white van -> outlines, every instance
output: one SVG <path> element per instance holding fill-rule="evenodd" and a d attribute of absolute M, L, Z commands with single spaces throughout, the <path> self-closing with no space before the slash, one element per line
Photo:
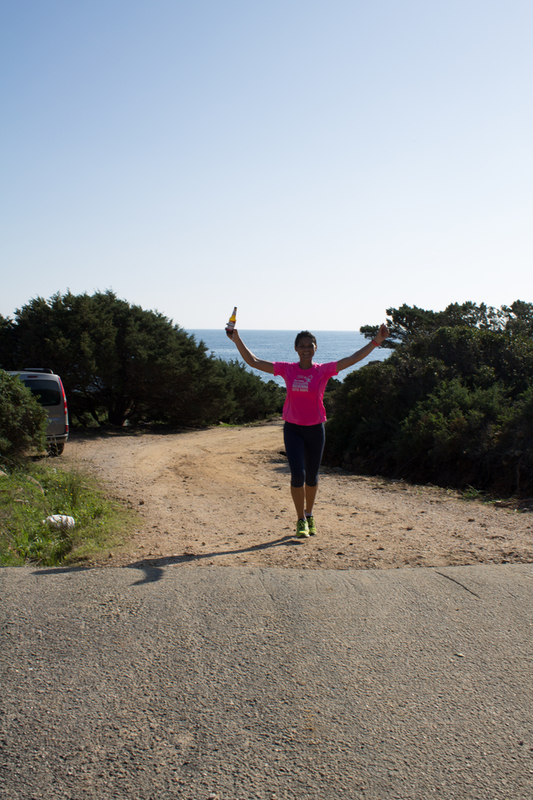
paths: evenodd
<path fill-rule="evenodd" d="M 30 390 L 47 412 L 49 417 L 49 421 L 46 434 L 48 450 L 51 455 L 57 456 L 61 454 L 68 439 L 69 431 L 67 400 L 61 379 L 49 369 L 38 368 L 18 371 L 9 371 L 10 375 L 17 376 Z"/>

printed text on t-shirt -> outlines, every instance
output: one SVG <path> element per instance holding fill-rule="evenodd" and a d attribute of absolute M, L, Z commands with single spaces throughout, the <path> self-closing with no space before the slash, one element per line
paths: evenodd
<path fill-rule="evenodd" d="M 309 392 L 309 384 L 313 377 L 313 374 L 308 376 L 296 376 L 293 383 L 292 391 L 297 392 Z"/>

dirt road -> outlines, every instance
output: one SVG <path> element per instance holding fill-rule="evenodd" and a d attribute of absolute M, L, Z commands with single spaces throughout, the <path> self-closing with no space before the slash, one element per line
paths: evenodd
<path fill-rule="evenodd" d="M 181 433 L 101 433 L 90 435 L 75 433 L 65 449 L 64 462 L 90 470 L 107 483 L 112 493 L 139 511 L 139 528 L 126 546 L 108 553 L 94 564 L 114 566 L 179 563 L 199 565 L 346 569 L 462 565 L 484 563 L 533 562 L 533 514 L 461 499 L 456 492 L 346 474 L 342 472 L 323 469 L 315 512 L 319 535 L 303 540 L 294 539 L 295 515 L 289 492 L 289 471 L 283 449 L 281 421 L 258 427 L 221 428 Z"/>

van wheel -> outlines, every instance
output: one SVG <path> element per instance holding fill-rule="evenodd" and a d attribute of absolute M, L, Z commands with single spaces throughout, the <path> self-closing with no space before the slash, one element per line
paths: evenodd
<path fill-rule="evenodd" d="M 50 456 L 55 457 L 59 456 L 63 453 L 64 449 L 64 443 L 53 443 L 48 446 L 48 452 Z"/>

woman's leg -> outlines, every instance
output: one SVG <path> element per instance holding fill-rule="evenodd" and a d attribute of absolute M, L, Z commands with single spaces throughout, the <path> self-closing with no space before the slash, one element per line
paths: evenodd
<path fill-rule="evenodd" d="M 298 519 L 305 519 L 305 445 L 301 433 L 300 427 L 291 423 L 285 422 L 284 429 L 284 439 L 285 449 L 291 473 L 291 494 L 296 511 Z"/>
<path fill-rule="evenodd" d="M 305 490 L 305 509 L 306 519 L 312 517 L 314 504 L 318 487 L 318 478 L 325 442 L 325 435 L 324 424 L 310 426 L 306 434 L 306 445 L 305 468 L 306 477 Z M 309 523 L 309 530 L 312 535 L 316 534 L 316 526 L 312 518 Z"/>
<path fill-rule="evenodd" d="M 310 486 L 306 484 L 305 487 L 305 493 L 304 510 L 307 516 L 311 516 L 315 500 L 318 487 L 318 484 L 314 486 Z"/>
<path fill-rule="evenodd" d="M 305 519 L 305 515 L 311 515 L 314 504 L 318 486 L 318 475 L 325 443 L 324 425 L 300 426 L 285 422 L 284 428 L 284 438 L 285 448 L 291 471 L 291 494 L 298 518 Z"/>
<path fill-rule="evenodd" d="M 306 503 L 305 488 L 304 486 L 300 487 L 296 487 L 291 484 L 291 494 L 296 511 L 298 520 L 305 519 L 305 507 Z"/>

